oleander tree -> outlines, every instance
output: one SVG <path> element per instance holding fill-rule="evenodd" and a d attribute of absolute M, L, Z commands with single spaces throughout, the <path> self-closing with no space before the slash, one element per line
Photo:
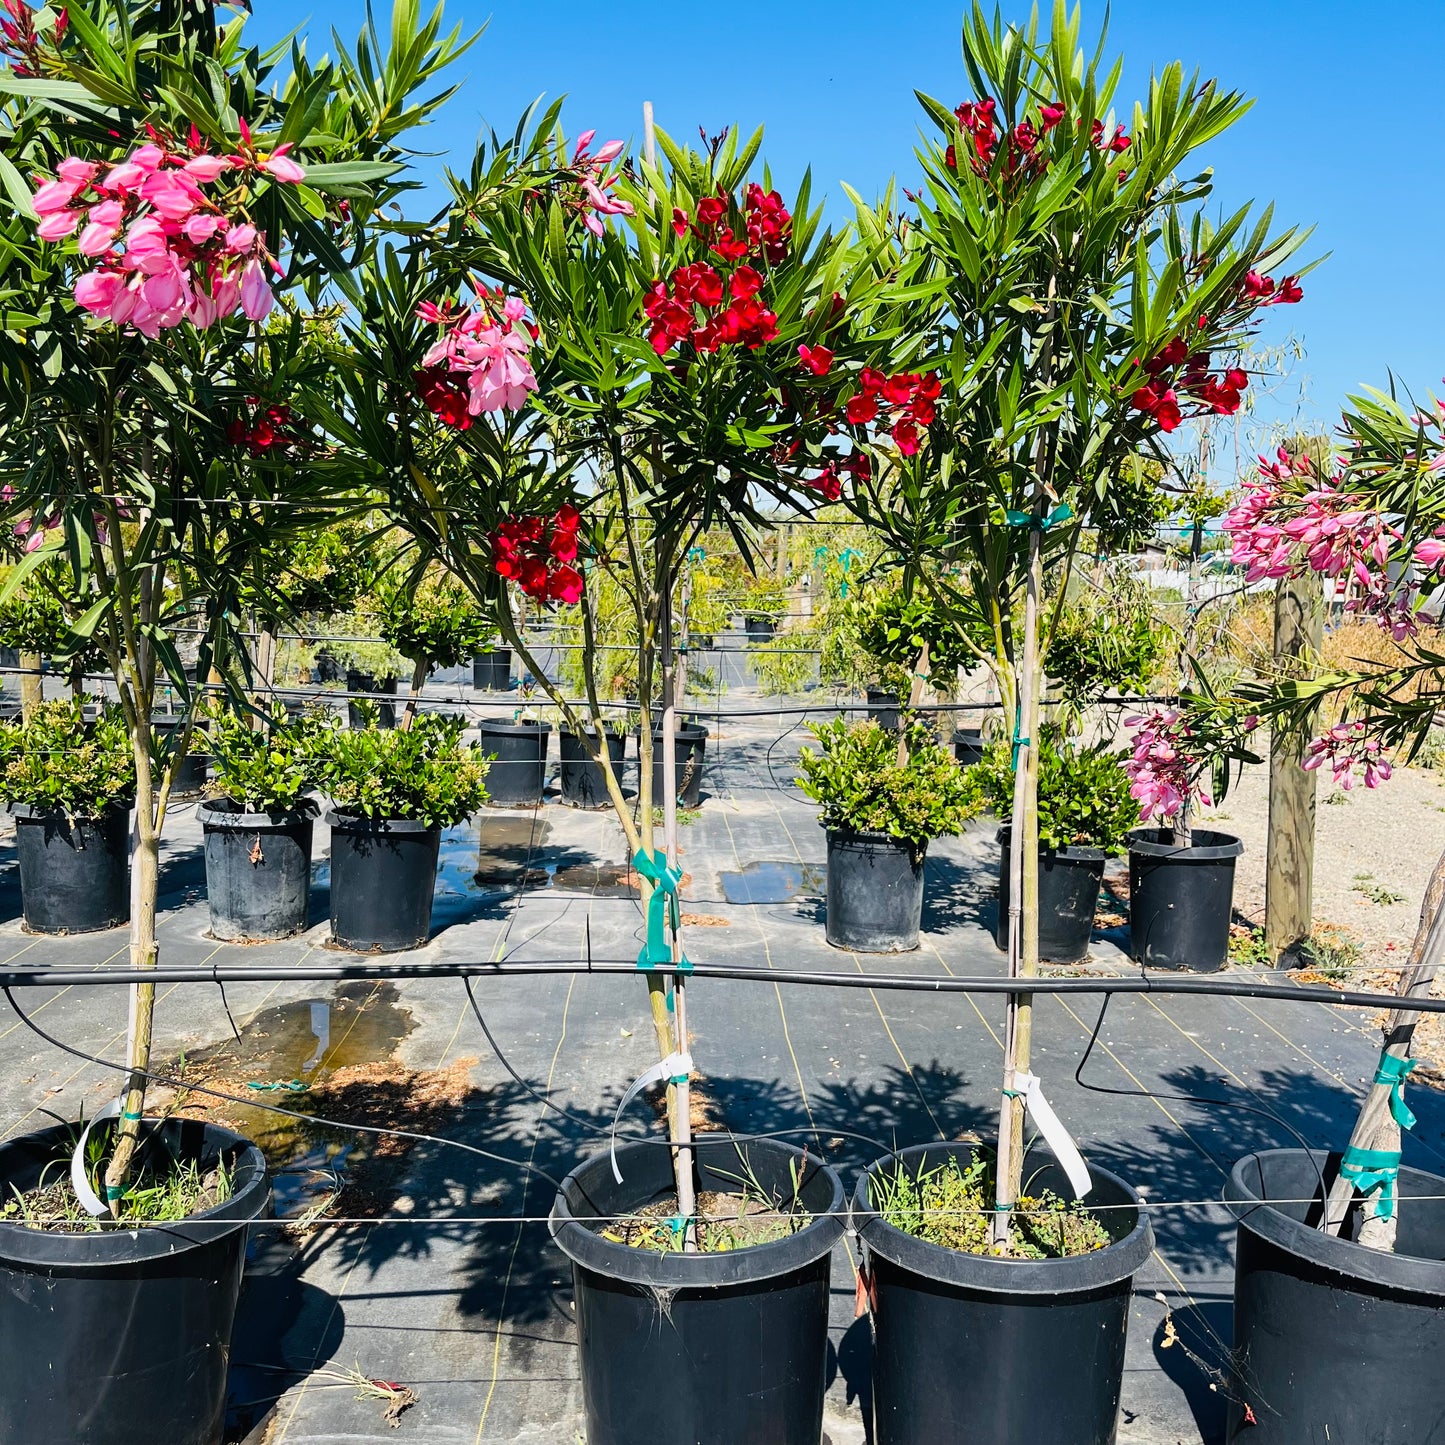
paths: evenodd
<path fill-rule="evenodd" d="M 568 142 L 552 112 L 478 155 L 469 175 L 453 177 L 455 205 L 429 232 L 374 256 L 358 277 L 345 403 L 327 422 L 339 445 L 358 454 L 423 553 L 438 558 L 471 589 L 597 761 L 649 901 L 654 888 L 676 889 L 676 868 L 656 848 L 652 786 L 653 727 L 682 692 L 673 658 L 673 602 L 688 551 L 709 527 L 724 526 L 748 558 L 768 508 L 810 506 L 837 494 L 841 450 L 831 438 L 835 371 L 848 358 L 855 284 L 853 237 L 824 229 L 807 180 L 787 203 L 758 162 L 762 136 L 728 131 L 696 150 L 656 133 L 657 156 L 631 157 L 620 140 L 595 147 L 591 131 Z M 598 676 L 598 641 L 587 603 L 590 580 L 605 570 L 632 612 L 641 762 L 636 808 L 603 742 L 604 708 L 594 685 L 577 699 L 533 655 L 515 620 L 517 594 L 531 606 L 580 605 L 586 679 Z M 687 1048 L 667 1006 L 661 970 L 648 974 L 654 1025 L 664 1057 Z M 681 959 L 675 908 L 669 946 L 650 933 L 646 955 L 653 965 Z M 685 1126 L 686 1109 L 673 1108 L 673 1131 Z"/>
<path fill-rule="evenodd" d="M 0 46 L 0 448 L 5 519 L 24 543 L 8 589 L 39 583 L 57 563 L 86 603 L 72 630 L 101 649 L 113 673 L 136 761 L 131 964 L 154 968 L 159 843 L 173 781 L 189 740 L 190 721 L 153 775 L 151 715 L 159 677 L 169 681 L 193 718 L 195 691 L 176 644 L 179 629 L 200 629 L 199 675 L 233 643 L 234 604 L 244 552 L 294 525 L 294 490 L 324 483 L 326 472 L 287 414 L 296 452 L 264 464 L 266 409 L 292 401 L 274 392 L 278 354 L 301 351 L 300 319 L 325 300 L 333 278 L 360 265 L 373 247 L 382 212 L 409 187 L 407 135 L 446 98 L 435 78 L 465 44 L 410 0 L 397 0 L 386 40 L 369 20 L 355 46 L 314 65 L 299 46 L 260 51 L 246 40 L 244 16 L 219 25 L 210 6 L 89 0 L 61 11 L 31 10 L 14 0 Z M 154 985 L 135 988 L 122 1114 L 104 1176 L 106 1197 L 116 1211 L 138 1137 L 153 1027 Z"/>
<path fill-rule="evenodd" d="M 1037 748 L 1042 682 L 1081 542 L 1122 516 L 1121 492 L 1137 488 L 1139 457 L 1165 457 L 1171 435 L 1188 416 L 1235 412 L 1250 381 L 1244 351 L 1271 307 L 1301 299 L 1300 277 L 1285 270 L 1303 237 L 1245 209 L 1210 218 L 1212 179 L 1197 154 L 1245 115 L 1249 101 L 1174 63 L 1152 76 L 1145 96 L 1128 109 L 1118 107 L 1121 63 L 1080 47 L 1080 13 L 1058 1 L 1048 24 L 1006 25 L 976 4 L 964 21 L 962 43 L 968 97 L 955 107 L 921 96 L 928 132 L 917 157 L 923 177 L 908 214 L 892 218 L 889 251 L 877 264 L 892 270 L 874 329 L 882 344 L 842 397 L 846 424 L 876 465 L 853 478 L 853 508 L 960 618 L 960 637 L 983 635 L 977 659 L 991 670 L 1014 729 L 1016 781 L 1011 833 L 1010 972 L 1030 976 L 1038 969 Z M 1022 993 L 1009 1006 L 995 1241 L 1003 1249 L 1022 1160 L 1023 1106 L 1013 1082 L 1030 1060 L 1031 1004 Z"/>

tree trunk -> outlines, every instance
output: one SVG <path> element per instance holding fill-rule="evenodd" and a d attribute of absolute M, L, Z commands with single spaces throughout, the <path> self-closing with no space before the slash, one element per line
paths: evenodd
<path fill-rule="evenodd" d="M 415 660 L 413 674 L 407 699 L 400 724 L 400 731 L 406 731 L 410 729 L 417 715 L 419 699 L 429 671 L 428 661 L 424 658 Z"/>
<path fill-rule="evenodd" d="M 130 961 L 133 969 L 154 969 L 158 960 L 155 921 L 158 886 L 158 838 L 151 760 L 151 726 L 147 699 L 139 698 L 130 722 L 137 783 L 131 862 L 131 890 Z M 131 985 L 127 1057 L 129 1069 L 115 1145 L 105 1175 L 105 1199 L 113 1215 L 118 1216 L 120 1200 L 139 1139 L 151 1053 L 155 992 L 153 982 Z"/>

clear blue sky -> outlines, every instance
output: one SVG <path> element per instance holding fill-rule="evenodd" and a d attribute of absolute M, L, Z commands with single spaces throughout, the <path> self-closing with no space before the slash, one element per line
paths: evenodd
<path fill-rule="evenodd" d="M 1445 240 L 1445 90 L 1441 61 L 1443 0 L 1213 0 L 1113 0 L 1109 48 L 1125 56 L 1124 106 L 1141 92 L 1150 70 L 1175 59 L 1257 99 L 1246 119 L 1210 151 L 1221 203 L 1274 202 L 1279 221 L 1317 226 L 1308 254 L 1332 254 L 1306 281 L 1305 303 L 1277 311 L 1264 339 L 1283 342 L 1293 326 L 1307 353 L 1294 378 L 1307 378 L 1306 415 L 1326 422 L 1361 382 L 1384 386 L 1390 368 L 1415 392 L 1445 392 L 1445 297 L 1441 261 Z M 563 121 L 570 133 L 596 127 L 600 139 L 639 135 L 641 101 L 653 99 L 661 126 L 679 136 L 730 124 L 766 126 L 765 154 L 786 191 L 811 163 L 816 187 L 841 201 L 840 179 L 870 196 L 893 174 L 911 181 L 919 115 L 913 91 L 918 88 L 952 104 L 968 96 L 959 51 L 960 0 L 744 0 L 730 5 L 646 0 L 448 0 L 447 17 L 488 31 L 458 67 L 465 83 L 428 136 L 427 146 L 461 163 L 483 125 L 508 133 L 533 98 L 567 95 Z M 295 25 L 309 33 L 311 54 L 324 50 L 331 26 L 350 39 L 364 14 L 361 0 L 315 0 L 314 8 L 254 0 L 260 39 Z M 1103 18 L 1103 3 L 1084 5 L 1085 35 Z M 1027 6 L 1008 2 L 1005 17 L 1027 18 Z M 383 18 L 389 0 L 373 0 Z"/>

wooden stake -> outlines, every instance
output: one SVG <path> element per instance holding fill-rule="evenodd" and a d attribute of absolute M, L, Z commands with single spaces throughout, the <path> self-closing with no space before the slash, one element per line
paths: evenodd
<path fill-rule="evenodd" d="M 43 700 L 42 658 L 38 652 L 22 652 L 18 654 L 22 715 L 23 720 L 28 723 Z"/>
<path fill-rule="evenodd" d="M 1312 925 L 1312 881 L 1316 819 L 1316 773 L 1302 768 L 1310 729 L 1277 725 L 1270 730 L 1269 817 L 1266 869 L 1266 906 L 1265 941 L 1271 962 L 1278 967 L 1292 950 L 1309 937 Z M 1312 573 L 1297 579 L 1283 579 L 1278 583 L 1275 600 L 1273 656 L 1277 673 L 1288 676 L 1298 675 L 1300 657 L 1320 647 L 1323 637 L 1324 598 L 1321 577 Z"/>

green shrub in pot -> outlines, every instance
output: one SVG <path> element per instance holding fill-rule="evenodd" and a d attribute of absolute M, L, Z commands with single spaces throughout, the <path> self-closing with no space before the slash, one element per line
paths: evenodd
<path fill-rule="evenodd" d="M 118 705 L 106 705 L 95 718 L 86 718 L 84 704 L 77 700 L 53 700 L 40 705 L 27 723 L 5 725 L 0 731 L 0 772 L 6 803 L 26 806 L 38 813 L 57 812 L 71 817 L 96 818 L 111 804 L 129 805 L 135 794 L 135 767 L 126 721 Z"/>
<path fill-rule="evenodd" d="M 1122 767 L 1122 755 L 1098 746 L 1086 748 L 1060 747 L 1055 737 L 1043 736 L 1038 749 L 1038 822 L 1040 850 L 1049 851 L 1071 846 L 1088 846 L 1113 856 L 1125 850 L 1128 832 L 1139 825 L 1139 806 L 1130 794 L 1131 781 Z M 1012 812 L 1015 778 L 1010 744 L 1001 742 L 989 748 L 981 762 L 967 771 L 965 787 L 975 812 L 987 812 L 1005 820 Z"/>
<path fill-rule="evenodd" d="M 210 723 L 208 731 L 213 762 L 213 780 L 207 792 L 214 797 L 228 799 L 246 813 L 291 812 L 303 805 L 315 782 L 316 759 L 308 741 L 319 731 L 319 721 L 310 717 L 294 722 L 288 720 L 284 707 L 278 707 L 260 728 L 253 725 L 252 718 L 228 711 L 219 713 Z"/>
<path fill-rule="evenodd" d="M 328 723 L 306 737 L 305 750 L 318 788 L 328 797 L 339 814 L 373 820 L 406 819 L 437 827 L 450 827 L 475 813 L 487 801 L 486 777 L 490 761 L 477 746 L 460 741 L 466 724 L 462 718 L 429 712 L 419 714 L 409 730 L 347 729 Z"/>
<path fill-rule="evenodd" d="M 901 763 L 899 732 L 881 729 L 873 720 L 851 723 L 840 717 L 812 727 L 820 751 L 804 747 L 800 755 L 801 776 L 797 782 L 807 796 L 821 805 L 821 824 L 828 830 L 885 834 L 919 848 L 931 838 L 957 834 L 979 808 L 978 799 L 949 751 L 936 743 L 926 725 L 912 724 L 904 733 L 904 755 Z"/>

